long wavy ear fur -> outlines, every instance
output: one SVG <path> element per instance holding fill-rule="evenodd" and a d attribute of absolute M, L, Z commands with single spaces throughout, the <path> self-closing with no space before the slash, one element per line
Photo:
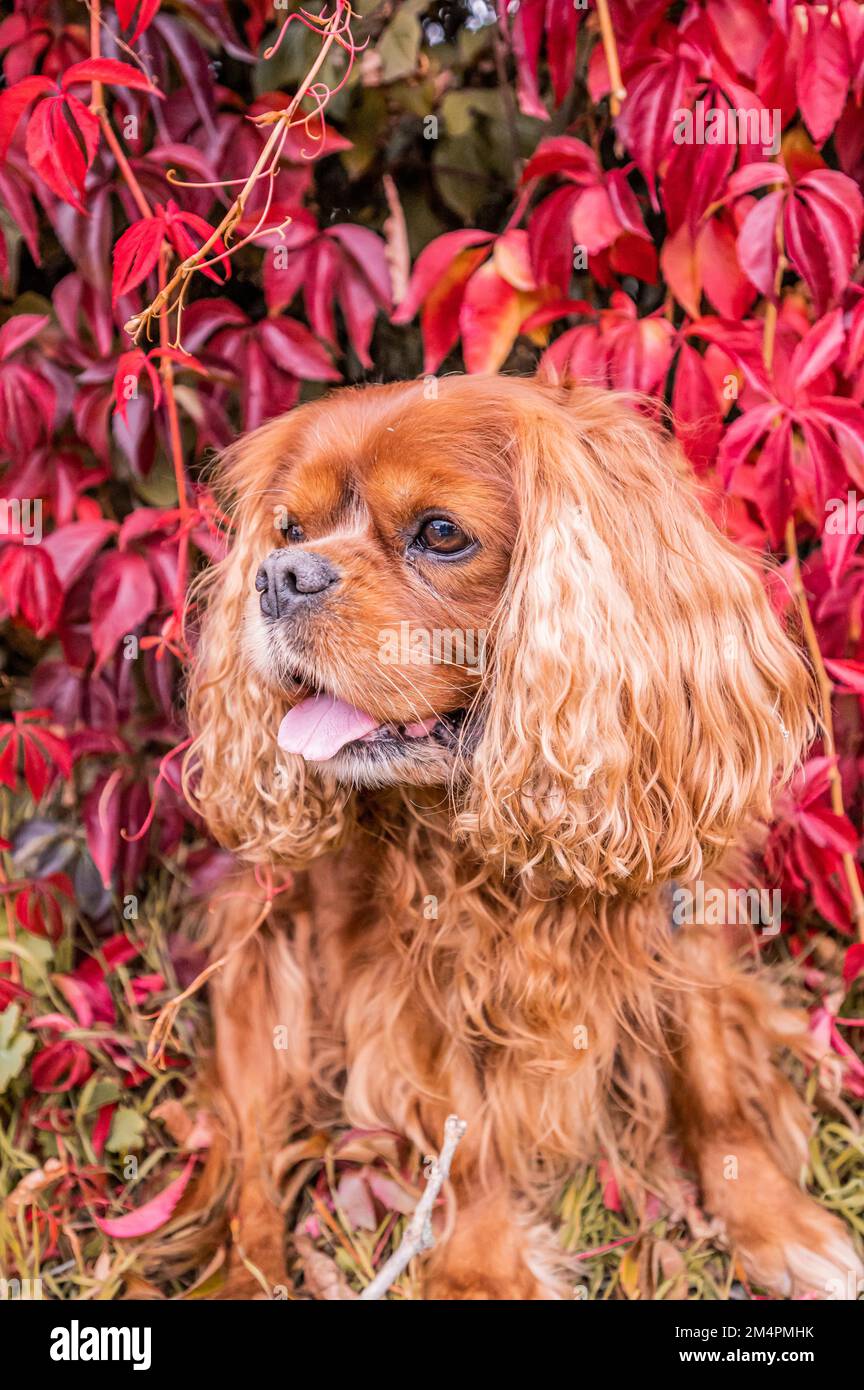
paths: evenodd
<path fill-rule="evenodd" d="M 300 758 L 282 752 L 277 745 L 277 731 L 286 707 L 285 697 L 269 687 L 250 660 L 243 643 L 243 616 L 250 599 L 251 578 L 263 551 L 261 530 L 273 524 L 263 499 L 280 460 L 286 459 L 301 427 L 293 415 L 271 422 L 233 444 L 220 462 L 219 481 L 229 500 L 234 526 L 228 557 L 205 574 L 194 595 L 202 613 L 200 636 L 187 691 L 188 717 L 194 740 L 185 760 L 184 779 L 188 794 L 218 841 L 252 863 L 283 861 L 297 866 L 322 852 L 342 830 L 346 793 L 319 780 Z"/>
<path fill-rule="evenodd" d="M 546 877 L 595 892 L 633 891 L 673 876 L 695 879 L 747 823 L 769 816 L 775 782 L 789 775 L 811 735 L 812 683 L 798 652 L 771 612 L 760 579 L 741 551 L 725 540 L 704 513 L 669 435 L 613 393 L 512 382 L 509 394 L 515 414 L 511 447 L 520 500 L 521 526 L 490 652 L 482 711 L 484 723 L 460 824 L 483 857 L 497 856 L 510 872 L 542 868 Z"/>

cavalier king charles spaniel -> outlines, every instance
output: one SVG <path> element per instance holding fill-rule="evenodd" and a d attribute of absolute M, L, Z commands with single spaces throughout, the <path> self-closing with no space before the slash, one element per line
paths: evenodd
<path fill-rule="evenodd" d="M 528 379 L 458 377 L 343 390 L 266 424 L 231 447 L 220 466 L 234 521 L 229 555 L 204 578 L 199 651 L 191 683 L 189 787 L 213 835 L 247 864 L 242 890 L 223 894 L 211 913 L 213 946 L 225 962 L 213 977 L 214 1069 L 226 1130 L 201 1181 L 202 1202 L 227 1191 L 240 1260 L 226 1287 L 235 1297 L 284 1279 L 283 1224 L 272 1172 L 289 1135 L 338 1123 L 403 1135 L 425 1153 L 439 1149 L 446 1116 L 456 1112 L 468 1125 L 452 1167 L 447 1223 L 422 1269 L 426 1298 L 523 1300 L 567 1296 L 567 1269 L 550 1224 L 556 1198 L 575 1167 L 602 1159 L 637 1210 L 653 1193 L 681 1212 L 682 1164 L 698 1179 L 700 1207 L 758 1287 L 783 1295 L 845 1296 L 861 1269 L 846 1228 L 801 1189 L 812 1118 L 787 1072 L 794 1057 L 813 1065 L 815 1048 L 803 1014 L 785 1006 L 770 972 L 755 968 L 752 934 L 731 926 L 675 925 L 671 904 L 676 890 L 743 884 L 777 785 L 793 771 L 813 731 L 810 674 L 772 611 L 754 566 L 708 519 L 670 434 L 622 395 Z M 262 909 L 261 875 L 292 883 Z"/>

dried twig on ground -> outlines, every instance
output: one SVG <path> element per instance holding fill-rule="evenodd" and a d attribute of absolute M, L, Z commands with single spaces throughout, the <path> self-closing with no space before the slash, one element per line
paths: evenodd
<path fill-rule="evenodd" d="M 430 1220 L 433 1208 L 442 1187 L 448 1178 L 453 1155 L 467 1128 L 466 1123 L 453 1114 L 445 1122 L 443 1143 L 439 1157 L 433 1161 L 426 1188 L 407 1226 L 399 1246 L 360 1295 L 362 1301 L 380 1300 L 415 1255 L 430 1248 L 435 1243 Z"/>

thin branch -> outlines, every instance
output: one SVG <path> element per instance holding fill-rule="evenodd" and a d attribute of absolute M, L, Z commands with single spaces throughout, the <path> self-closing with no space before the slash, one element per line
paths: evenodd
<path fill-rule="evenodd" d="M 272 129 L 243 187 L 219 223 L 200 247 L 182 261 L 151 303 L 126 324 L 126 330 L 137 344 L 143 335 L 149 337 L 152 319 L 160 319 L 176 311 L 179 319 L 190 279 L 206 262 L 209 253 L 221 239 L 228 254 L 233 254 L 237 245 L 228 250 L 234 231 L 244 216 L 246 204 L 259 180 L 263 177 L 273 182 L 278 171 L 279 158 L 289 129 L 301 124 L 309 131 L 310 118 L 320 116 L 323 130 L 323 108 L 332 93 L 325 84 L 315 81 L 334 43 L 348 53 L 348 70 L 336 90 L 348 79 L 356 50 L 349 28 L 353 13 L 348 0 L 336 0 L 334 11 L 329 17 L 322 15 L 317 19 L 302 12 L 289 16 L 282 33 L 292 19 L 298 19 L 321 35 L 323 41 L 319 53 L 285 110 L 266 112 L 254 119 L 259 128 L 271 125 Z M 309 114 L 297 114 L 302 101 L 308 95 L 314 100 L 316 110 Z M 180 326 L 178 322 L 174 345 L 180 346 Z M 262 234 L 257 227 L 255 235 Z"/>
<path fill-rule="evenodd" d="M 467 1124 L 455 1115 L 450 1115 L 445 1122 L 443 1145 L 438 1159 L 433 1161 L 426 1188 L 407 1226 L 399 1246 L 359 1297 L 361 1301 L 379 1301 L 407 1266 L 413 1257 L 435 1245 L 430 1216 L 442 1187 L 449 1177 L 450 1168 L 455 1151 L 466 1131 Z"/>
<path fill-rule="evenodd" d="M 775 238 L 778 256 L 774 280 L 772 297 L 767 301 L 763 330 L 762 355 L 766 371 L 770 372 L 772 367 L 783 277 L 788 264 L 786 259 L 783 229 L 783 210 L 780 206 L 775 225 Z M 779 188 L 783 185 L 775 185 Z"/>
<path fill-rule="evenodd" d="M 182 612 L 185 601 L 189 543 L 189 529 L 185 524 L 189 510 L 179 413 L 175 395 L 173 367 L 170 358 L 163 353 L 160 369 L 162 377 L 173 468 L 181 519 L 175 612 Z M 101 129 L 123 179 L 142 217 L 148 220 L 153 218 L 152 208 L 130 164 L 119 138 L 114 130 L 104 103 L 104 90 L 102 84 L 94 81 L 91 88 L 91 108 L 98 117 Z M 101 59 L 101 0 L 91 0 L 90 17 L 90 53 L 93 60 Z M 158 262 L 160 288 L 165 283 L 170 246 L 163 239 Z M 163 350 L 169 346 L 167 324 L 164 333 L 160 324 L 160 340 Z"/>
<path fill-rule="evenodd" d="M 616 38 L 608 6 L 608 0 L 596 0 L 602 40 L 610 82 L 610 108 L 613 118 L 620 114 L 621 106 L 627 95 L 627 90 L 623 83 L 618 54 Z"/>
<path fill-rule="evenodd" d="M 101 48 L 99 29 L 101 21 L 101 0 L 91 0 L 90 11 L 90 54 L 92 59 L 100 56 Z M 95 114 L 99 114 L 103 107 L 103 83 L 93 80 L 91 87 L 91 111 Z"/>
<path fill-rule="evenodd" d="M 130 165 L 119 139 L 113 129 L 106 108 L 101 104 L 94 110 L 98 116 L 102 131 L 114 157 L 123 178 L 142 216 L 146 219 L 150 219 L 154 216 L 150 205 Z M 93 83 L 94 89 L 99 84 Z"/>

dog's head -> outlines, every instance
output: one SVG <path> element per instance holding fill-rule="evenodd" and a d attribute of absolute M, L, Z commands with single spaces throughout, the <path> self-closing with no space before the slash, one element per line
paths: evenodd
<path fill-rule="evenodd" d="M 270 423 L 238 442 L 224 460 L 223 479 L 234 499 L 235 528 L 229 557 L 213 572 L 190 694 L 197 799 L 216 836 L 249 857 L 298 862 L 332 842 L 353 789 L 431 785 L 446 787 L 456 833 L 510 872 L 540 865 L 551 878 L 602 891 L 697 874 L 749 820 L 769 815 L 772 786 L 793 767 L 808 737 L 810 690 L 806 669 L 771 613 L 758 576 L 704 514 L 669 437 L 619 396 L 519 379 L 453 377 L 427 385 L 416 383 L 344 391 Z"/>

